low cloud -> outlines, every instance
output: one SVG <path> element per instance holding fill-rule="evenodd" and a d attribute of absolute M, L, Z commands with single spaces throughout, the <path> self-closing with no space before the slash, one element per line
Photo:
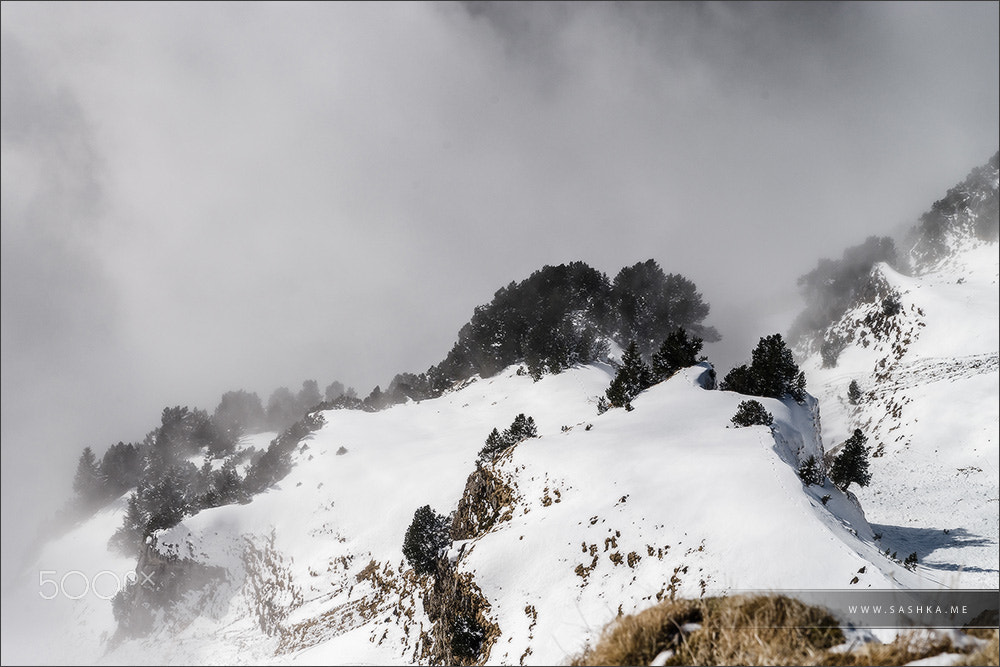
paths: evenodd
<path fill-rule="evenodd" d="M 960 3 L 315 4 L 65 5 L 3 4 L 3 383 L 4 569 L 8 570 L 9 532 L 25 527 L 26 484 L 10 483 L 44 451 L 46 493 L 64 497 L 80 449 L 143 436 L 166 404 L 213 408 L 223 390 L 242 388 L 265 395 L 277 386 L 340 380 L 363 393 L 400 371 L 421 371 L 444 358 L 461 324 L 500 287 L 546 264 L 582 260 L 607 273 L 648 258 L 696 282 L 724 340 L 705 349 L 723 371 L 745 359 L 757 338 L 786 326 L 800 306 L 794 281 L 823 257 L 911 222 L 948 188 L 997 150 L 997 4 Z"/>

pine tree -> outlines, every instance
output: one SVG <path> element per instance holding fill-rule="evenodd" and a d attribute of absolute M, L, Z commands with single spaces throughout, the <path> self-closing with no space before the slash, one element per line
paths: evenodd
<path fill-rule="evenodd" d="M 758 382 L 749 365 L 743 364 L 732 369 L 724 378 L 718 387 L 722 390 L 734 392 L 751 396 L 761 396 Z"/>
<path fill-rule="evenodd" d="M 532 417 L 526 417 L 523 413 L 519 413 L 514 419 L 511 425 L 505 432 L 506 439 L 513 444 L 515 444 L 529 438 L 537 437 L 537 429 L 534 421 Z"/>
<path fill-rule="evenodd" d="M 180 522 L 189 511 L 190 505 L 188 494 L 189 482 L 192 476 L 186 466 L 171 466 L 163 476 L 155 482 L 144 488 L 140 487 L 139 499 L 144 512 L 148 517 L 147 533 L 152 533 L 156 531 L 170 528 Z M 196 476 L 198 470 L 193 464 L 189 464 Z"/>
<path fill-rule="evenodd" d="M 777 333 L 760 339 L 757 347 L 753 350 L 751 367 L 759 383 L 762 396 L 781 398 L 787 393 L 797 401 L 801 401 L 804 396 L 805 379 L 795 363 L 791 351 L 785 344 L 780 334 Z"/>
<path fill-rule="evenodd" d="M 606 396 L 612 407 L 624 407 L 627 411 L 632 409 L 631 402 L 637 395 L 647 388 L 652 385 L 652 372 L 642 359 L 635 341 L 632 340 L 622 356 L 622 364 L 606 392 Z"/>
<path fill-rule="evenodd" d="M 854 433 L 845 443 L 840 453 L 834 461 L 830 471 L 830 479 L 844 492 L 852 482 L 862 487 L 867 486 L 872 478 L 869 469 L 868 452 L 866 447 L 867 437 L 859 429 L 855 429 Z"/>
<path fill-rule="evenodd" d="M 758 345 L 752 352 L 752 360 L 750 366 L 744 365 L 733 368 L 720 385 L 720 389 L 751 395 L 780 399 L 789 394 L 794 400 L 801 402 L 805 396 L 805 377 L 794 361 L 791 351 L 785 344 L 780 334 L 760 338 Z"/>
<path fill-rule="evenodd" d="M 822 485 L 823 481 L 823 475 L 817 462 L 815 456 L 810 455 L 800 466 L 798 473 L 802 482 L 808 486 L 813 485 Z"/>
<path fill-rule="evenodd" d="M 494 428 L 486 439 L 484 447 L 480 451 L 478 455 L 481 460 L 493 460 L 509 445 L 500 433 L 497 428 Z"/>
<path fill-rule="evenodd" d="M 213 421 L 235 442 L 243 435 L 247 433 L 255 433 L 264 428 L 265 417 L 261 400 L 256 393 L 250 393 L 243 390 L 229 391 L 222 395 L 220 402 L 213 413 Z"/>
<path fill-rule="evenodd" d="M 405 534 L 402 551 L 408 562 L 417 574 L 426 574 L 435 572 L 436 563 L 451 543 L 449 533 L 450 523 L 445 516 L 437 514 L 428 504 L 416 510 L 412 521 Z"/>
<path fill-rule="evenodd" d="M 703 340 L 697 337 L 689 338 L 685 330 L 681 326 L 677 330 L 668 335 L 652 358 L 652 374 L 657 381 L 667 379 L 680 370 L 697 364 L 697 357 L 702 348 Z"/>
<path fill-rule="evenodd" d="M 484 461 L 489 460 L 495 460 L 502 452 L 526 439 L 537 437 L 537 428 L 532 417 L 527 417 L 521 412 L 514 419 L 511 425 L 501 434 L 495 427 L 487 438 L 484 446 L 479 453 L 479 459 Z"/>
<path fill-rule="evenodd" d="M 142 475 L 142 453 L 137 445 L 120 442 L 108 448 L 103 456 L 100 466 L 100 474 L 104 481 L 105 486 L 109 495 L 116 495 L 137 485 Z"/>
<path fill-rule="evenodd" d="M 306 380 L 302 382 L 302 387 L 297 396 L 297 402 L 301 413 L 305 413 L 316 406 L 323 400 L 319 390 L 317 380 Z"/>
<path fill-rule="evenodd" d="M 345 386 L 340 381 L 335 381 L 326 387 L 325 392 L 325 397 L 326 401 L 332 402 L 346 393 Z"/>
<path fill-rule="evenodd" d="M 98 501 L 104 496 L 104 483 L 93 452 L 90 447 L 85 447 L 79 460 L 77 470 L 74 478 L 73 487 L 78 497 L 85 503 L 90 504 Z"/>
<path fill-rule="evenodd" d="M 739 404 L 737 411 L 731 420 L 737 427 L 744 427 L 758 425 L 771 426 L 773 423 L 773 417 L 760 402 L 753 400 L 743 401 Z"/>
<path fill-rule="evenodd" d="M 137 490 L 131 494 L 128 499 L 123 524 L 114 534 L 109 541 L 109 547 L 127 555 L 133 555 L 148 534 L 148 517 L 142 508 L 142 504 Z"/>

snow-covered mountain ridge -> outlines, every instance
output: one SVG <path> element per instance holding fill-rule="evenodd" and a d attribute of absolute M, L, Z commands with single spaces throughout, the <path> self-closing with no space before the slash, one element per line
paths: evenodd
<path fill-rule="evenodd" d="M 697 365 L 646 391 L 634 401 L 635 411 L 613 410 L 598 417 L 595 402 L 610 380 L 610 367 L 590 364 L 536 381 L 512 367 L 492 378 L 475 380 L 438 399 L 404 404 L 376 413 L 342 410 L 324 411 L 325 425 L 297 446 L 292 473 L 248 504 L 208 509 L 157 535 L 155 551 L 139 568 L 157 561 L 221 568 L 208 582 L 179 593 L 165 611 L 155 611 L 150 633 L 128 638 L 119 632 L 108 602 L 90 595 L 33 602 L 34 612 L 47 616 L 58 631 L 43 644 L 59 656 L 70 641 L 77 660 L 119 662 L 148 659 L 175 662 L 407 663 L 427 660 L 435 628 L 425 608 L 432 584 L 413 575 L 401 553 L 402 538 L 417 508 L 426 504 L 445 514 L 457 508 L 485 435 L 521 412 L 534 417 L 539 437 L 525 440 L 488 467 L 503 488 L 506 517 L 484 533 L 451 545 L 456 588 L 485 623 L 481 658 L 496 664 L 562 663 L 595 639 L 606 622 L 672 595 L 695 597 L 740 589 L 891 588 L 934 584 L 921 567 L 912 573 L 883 556 L 872 530 L 854 502 L 832 487 L 804 487 L 797 475 L 798 462 L 822 454 L 816 403 L 760 399 L 775 418 L 775 433 L 765 427 L 733 428 L 729 421 L 743 395 L 705 389 L 707 368 Z M 129 564 L 104 546 L 124 510 L 121 501 L 46 548 L 38 563 L 57 578 L 67 571 L 125 570 Z"/>
<path fill-rule="evenodd" d="M 967 235 L 947 256 L 916 276 L 906 276 L 881 263 L 872 270 L 868 289 L 845 314 L 826 331 L 826 340 L 839 339 L 841 349 L 835 366 L 827 367 L 818 351 L 807 355 L 802 366 L 823 409 L 824 440 L 832 450 L 858 427 L 869 437 L 873 481 L 857 493 L 874 527 L 901 554 L 913 552 L 947 584 L 962 587 L 998 587 L 998 504 L 1000 497 L 998 462 L 998 380 L 1000 372 L 998 298 L 998 258 L 996 242 L 975 242 Z M 853 403 L 847 394 L 853 380 L 862 393 Z"/>

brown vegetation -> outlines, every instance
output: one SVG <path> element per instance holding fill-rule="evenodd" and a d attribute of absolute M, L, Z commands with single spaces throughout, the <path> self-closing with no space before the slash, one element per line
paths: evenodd
<path fill-rule="evenodd" d="M 972 651 L 956 649 L 946 635 L 902 635 L 890 644 L 866 643 L 848 650 L 830 651 L 833 647 L 844 644 L 844 637 L 835 619 L 823 610 L 784 596 L 742 596 L 696 600 L 669 600 L 636 614 L 619 617 L 605 629 L 596 645 L 588 648 L 573 660 L 573 665 L 649 665 L 654 662 L 666 665 L 903 665 L 913 661 L 946 653 L 965 653 L 963 665 L 998 665 L 997 630 L 976 634 L 990 642 Z"/>

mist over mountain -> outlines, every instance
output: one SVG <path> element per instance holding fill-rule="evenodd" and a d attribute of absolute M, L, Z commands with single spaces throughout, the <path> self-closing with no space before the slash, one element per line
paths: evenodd
<path fill-rule="evenodd" d="M 1000 61 L 997 3 L 352 3 L 64 4 L 0 3 L 0 228 L 3 654 L 5 662 L 414 662 L 564 662 L 595 641 L 606 620 L 673 598 L 707 599 L 756 571 L 759 582 L 859 586 L 994 585 L 993 484 L 995 373 L 995 180 Z M 781 545 L 801 533 L 801 559 Z M 147 573 L 165 587 L 144 591 Z"/>
<path fill-rule="evenodd" d="M 676 598 L 712 599 L 738 590 L 996 588 L 1000 582 L 996 524 L 998 347 L 997 156 L 933 204 L 910 233 L 911 250 L 901 258 L 892 239 L 872 237 L 804 275 L 799 285 L 812 294 L 795 339 L 800 368 L 779 334 L 762 335 L 747 364 L 725 371 L 698 357 L 703 338 L 719 337 L 705 321 L 710 311 L 693 282 L 648 260 L 622 269 L 613 280 L 582 262 L 545 267 L 501 289 L 462 326 L 450 354 L 424 374 L 402 374 L 362 399 L 336 381 L 322 395 L 316 381 L 305 381 L 298 395 L 279 387 L 265 406 L 253 392 L 227 391 L 214 412 L 170 406 L 143 442 L 84 451 L 78 462 L 73 505 L 35 560 L 41 578 L 8 591 L 45 643 L 30 650 L 40 660 L 53 659 L 72 645 L 80 661 L 250 662 L 415 662 L 424 664 L 563 663 L 599 641 L 602 624 Z M 565 624 L 565 609 L 575 607 L 585 623 Z"/>

